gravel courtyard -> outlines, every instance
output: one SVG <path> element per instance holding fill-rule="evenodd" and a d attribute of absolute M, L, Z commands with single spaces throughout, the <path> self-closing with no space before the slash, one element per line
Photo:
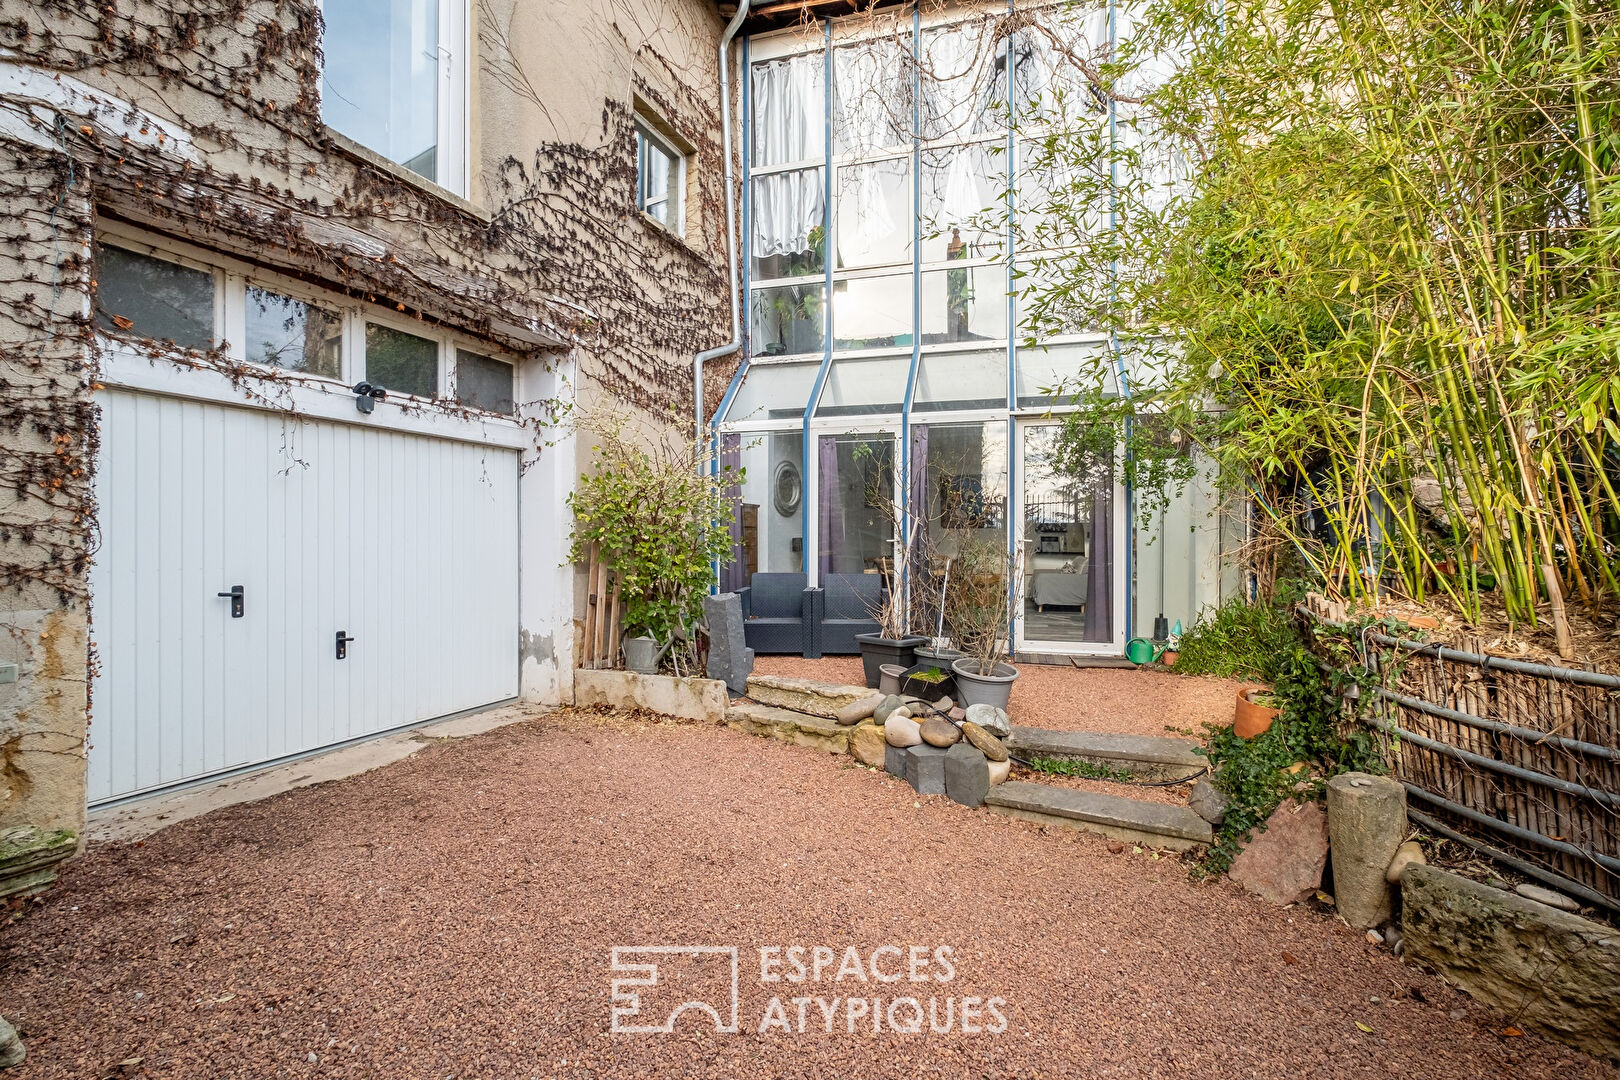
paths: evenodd
<path fill-rule="evenodd" d="M 1618 1074 L 1555 1044 L 1501 1034 L 1506 1022 L 1314 912 L 1273 909 L 1223 883 L 1192 883 L 1182 862 L 964 809 L 837 758 L 707 726 L 565 711 L 429 749 L 382 770 L 181 822 L 138 844 L 100 846 L 69 868 L 63 885 L 0 929 L 0 1009 L 24 1030 L 30 1053 L 19 1077 L 375 1077 L 379 1078 L 636 1077 L 1611 1077 Z M 724 1035 L 689 1011 L 670 1034 L 610 1034 L 611 947 L 697 943 L 740 948 L 740 1033 Z M 1002 1033 L 901 1034 L 837 1016 L 828 1034 L 814 1005 L 807 1028 L 759 1030 L 773 996 L 894 997 L 903 993 L 1004 998 Z M 795 944 L 859 950 L 953 947 L 955 979 L 923 985 L 846 978 L 799 986 L 760 983 L 760 947 Z"/>

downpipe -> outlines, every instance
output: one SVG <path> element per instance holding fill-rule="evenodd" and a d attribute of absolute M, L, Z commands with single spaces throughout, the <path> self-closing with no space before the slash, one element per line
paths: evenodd
<path fill-rule="evenodd" d="M 693 362 L 695 437 L 700 446 L 705 437 L 703 393 L 703 366 L 708 361 L 733 354 L 741 348 L 741 332 L 738 287 L 738 263 L 736 233 L 735 180 L 732 146 L 732 114 L 730 96 L 730 47 L 750 10 L 751 0 L 739 0 L 737 10 L 723 33 L 718 49 L 720 98 L 721 102 L 728 262 L 731 338 L 727 344 L 696 353 Z M 703 455 L 698 454 L 698 467 L 701 472 Z"/>

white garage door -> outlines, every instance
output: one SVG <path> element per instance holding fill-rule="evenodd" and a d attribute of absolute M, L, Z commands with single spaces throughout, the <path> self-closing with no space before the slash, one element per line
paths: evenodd
<path fill-rule="evenodd" d="M 89 796 L 93 804 L 287 756 L 514 697 L 518 690 L 518 455 L 511 450 L 152 395 L 110 391 L 97 396 L 103 412 L 98 490 L 102 540 L 92 573 L 93 633 L 101 661 L 93 687 Z M 229 591 L 241 586 L 241 616 L 233 618 Z M 352 637 L 338 658 L 337 634 Z"/>

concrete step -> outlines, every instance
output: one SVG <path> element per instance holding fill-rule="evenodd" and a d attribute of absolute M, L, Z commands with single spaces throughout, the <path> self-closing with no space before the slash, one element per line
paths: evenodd
<path fill-rule="evenodd" d="M 1179 779 L 1195 773 L 1207 765 L 1207 759 L 1194 752 L 1194 743 L 1184 739 L 1096 732 L 1059 731 L 1014 725 L 1006 746 L 1014 755 L 1022 757 L 1045 756 L 1077 759 L 1098 765 L 1127 771 L 1142 779 L 1157 780 Z"/>
<path fill-rule="evenodd" d="M 851 728 L 839 725 L 835 721 L 797 711 L 749 702 L 735 702 L 726 709 L 725 720 L 727 726 L 753 734 L 770 737 L 785 742 L 837 754 L 849 753 Z"/>
<path fill-rule="evenodd" d="M 1205 820 L 1186 807 L 1151 803 L 1095 792 L 1021 781 L 1010 781 L 992 788 L 985 803 L 993 812 L 1041 823 L 1085 830 L 1136 844 L 1187 851 L 1213 842 L 1213 830 Z"/>

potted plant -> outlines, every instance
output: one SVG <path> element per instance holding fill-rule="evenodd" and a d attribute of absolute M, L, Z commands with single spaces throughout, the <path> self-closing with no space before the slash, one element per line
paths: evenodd
<path fill-rule="evenodd" d="M 1233 732 L 1241 738 L 1253 738 L 1267 731 L 1280 713 L 1280 703 L 1270 688 L 1262 686 L 1250 686 L 1242 689 L 1237 693 Z"/>
<path fill-rule="evenodd" d="M 867 687 L 879 687 L 884 665 L 893 664 L 909 670 L 916 662 L 914 652 L 917 647 L 929 643 L 926 636 L 908 633 L 907 610 L 904 594 L 911 558 L 919 544 L 894 543 L 894 558 L 881 567 L 884 581 L 879 600 L 870 608 L 869 614 L 879 625 L 878 631 L 855 635 L 860 651 Z M 915 541 L 923 538 L 914 531 L 913 513 L 892 495 L 895 481 L 893 465 L 870 456 L 857 456 L 866 468 L 866 504 L 880 513 L 895 537 L 912 536 Z"/>
<path fill-rule="evenodd" d="M 915 697 L 931 703 L 955 695 L 957 688 L 955 678 L 948 666 L 944 667 L 923 660 L 907 670 L 901 681 L 901 693 Z"/>
<path fill-rule="evenodd" d="M 977 539 L 965 541 L 956 560 L 955 582 L 946 599 L 946 612 L 955 637 L 967 654 L 951 662 L 956 681 L 958 699 L 963 706 L 983 703 L 1006 709 L 1018 670 L 1006 662 L 1015 596 L 1021 595 L 1021 560 L 1005 551 L 995 540 Z"/>

